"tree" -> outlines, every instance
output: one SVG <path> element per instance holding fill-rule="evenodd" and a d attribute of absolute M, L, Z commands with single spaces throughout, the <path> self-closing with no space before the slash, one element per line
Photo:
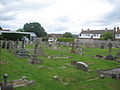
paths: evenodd
<path fill-rule="evenodd" d="M 100 39 L 109 40 L 107 39 L 113 40 L 114 36 L 111 32 L 104 32 L 100 37 L 102 38 Z"/>
<path fill-rule="evenodd" d="M 16 31 L 18 32 L 24 32 L 24 29 L 21 28 Z"/>
<path fill-rule="evenodd" d="M 2 27 L 0 25 L 0 30 L 2 30 Z"/>
<path fill-rule="evenodd" d="M 43 37 L 47 36 L 47 34 L 43 27 L 40 26 L 42 25 L 37 22 L 32 22 L 34 23 L 27 23 L 25 24 L 23 29 L 24 29 L 25 32 L 33 32 L 39 37 Z"/>
<path fill-rule="evenodd" d="M 73 36 L 70 32 L 67 32 L 63 34 L 63 37 L 70 38 L 74 37 Z"/>

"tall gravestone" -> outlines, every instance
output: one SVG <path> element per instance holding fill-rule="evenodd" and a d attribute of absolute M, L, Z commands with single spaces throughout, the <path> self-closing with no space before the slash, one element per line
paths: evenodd
<path fill-rule="evenodd" d="M 37 38 L 35 44 L 34 51 L 33 55 L 30 56 L 29 63 L 34 64 L 44 63 L 43 62 L 43 60 L 37 59 L 37 55 L 38 57 L 40 53 L 40 48 L 41 48 L 39 44 L 40 44 L 41 39 L 39 38 Z"/>
<path fill-rule="evenodd" d="M 75 44 L 73 39 L 72 46 L 71 53 L 75 53 L 75 45 L 74 47 Z"/>
<path fill-rule="evenodd" d="M 20 50 L 19 51 L 17 56 L 20 57 L 29 57 L 29 56 L 26 51 L 25 48 L 25 37 L 23 35 L 22 40 L 22 45 Z"/>
<path fill-rule="evenodd" d="M 119 57 L 120 57 L 120 44 L 118 46 L 119 50 L 119 51 L 118 51 L 116 56 Z"/>

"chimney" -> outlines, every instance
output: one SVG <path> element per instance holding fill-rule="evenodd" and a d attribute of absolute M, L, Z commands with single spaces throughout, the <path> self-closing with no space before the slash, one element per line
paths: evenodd
<path fill-rule="evenodd" d="M 83 33 L 83 28 L 82 31 Z"/>
<path fill-rule="evenodd" d="M 117 32 L 119 29 L 119 27 L 117 27 Z"/>
<path fill-rule="evenodd" d="M 89 31 L 89 28 L 86 30 Z"/>
<path fill-rule="evenodd" d="M 107 31 L 107 28 L 105 28 L 105 31 Z"/>
<path fill-rule="evenodd" d="M 114 31 L 116 31 L 116 27 L 114 27 Z"/>

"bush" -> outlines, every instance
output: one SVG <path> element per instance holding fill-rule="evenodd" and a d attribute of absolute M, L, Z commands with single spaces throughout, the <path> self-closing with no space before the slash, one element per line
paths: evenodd
<path fill-rule="evenodd" d="M 74 38 L 58 38 L 57 40 L 61 42 L 73 42 Z"/>

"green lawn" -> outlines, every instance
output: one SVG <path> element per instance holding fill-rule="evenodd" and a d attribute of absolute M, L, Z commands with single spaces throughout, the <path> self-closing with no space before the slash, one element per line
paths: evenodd
<path fill-rule="evenodd" d="M 120 90 L 120 81 L 108 78 L 104 79 L 98 79 L 90 81 L 87 81 L 85 80 L 94 79 L 98 77 L 96 71 L 98 69 L 105 69 L 116 68 L 120 63 L 119 63 L 115 61 L 108 61 L 100 59 L 95 59 L 91 57 L 94 56 L 97 54 L 103 55 L 107 55 L 108 53 L 108 49 L 92 49 L 94 48 L 85 49 L 84 53 L 86 53 L 82 56 L 69 53 L 70 52 L 70 48 L 60 46 L 62 47 L 58 50 L 53 50 L 49 48 L 43 48 L 44 50 L 45 56 L 38 57 L 44 60 L 44 64 L 32 65 L 28 63 L 28 58 L 19 58 L 15 56 L 10 52 L 6 51 L 8 50 L 1 49 L 1 55 L 0 60 L 5 63 L 0 64 L 0 80 L 1 82 L 3 80 L 2 76 L 4 73 L 8 73 L 9 77 L 9 81 L 18 79 L 24 76 L 27 76 L 29 80 L 35 80 L 35 84 L 31 86 L 22 87 L 18 87 L 14 89 L 17 90 Z M 72 67 L 66 65 L 65 63 L 70 63 L 71 60 L 74 60 L 84 62 L 89 64 L 89 69 L 90 67 L 91 72 L 85 72 Z M 72 56 L 72 58 L 66 59 L 48 59 L 47 56 Z M 68 85 L 64 85 L 62 82 L 56 81 L 53 78 L 54 75 L 56 75 L 60 77 L 63 81 L 68 83 Z M 115 55 L 117 50 L 118 49 L 114 48 L 112 54 Z M 27 45 L 27 49 L 31 49 L 34 47 L 28 46 Z M 45 68 L 39 68 L 41 65 L 47 67 Z M 65 68 L 60 68 L 64 66 Z"/>

